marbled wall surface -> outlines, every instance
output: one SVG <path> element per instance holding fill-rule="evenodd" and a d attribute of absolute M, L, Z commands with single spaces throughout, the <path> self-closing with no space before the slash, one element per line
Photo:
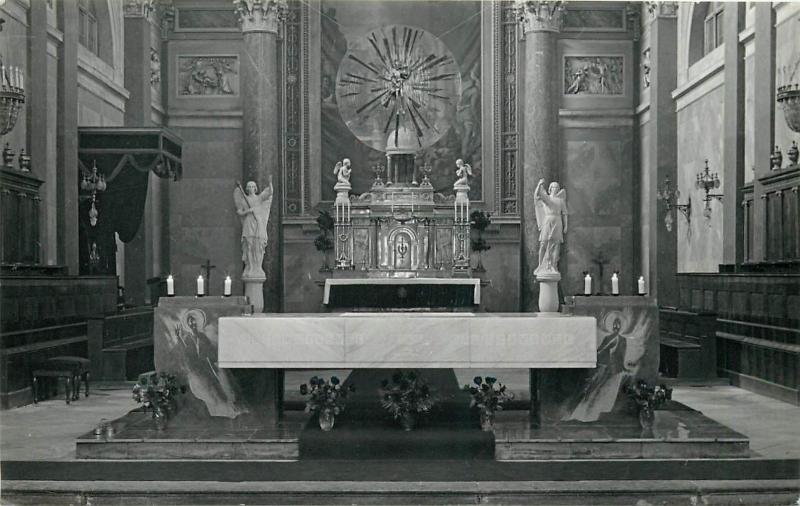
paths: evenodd
<path fill-rule="evenodd" d="M 643 379 L 652 384 L 657 380 L 659 357 L 658 310 L 655 300 L 648 297 L 629 296 L 625 297 L 575 297 L 574 303 L 567 306 L 564 311 L 578 315 L 594 316 L 597 321 L 597 365 L 596 369 L 542 371 L 542 418 L 545 423 L 572 420 L 587 422 L 597 420 L 606 413 L 622 412 L 627 409 L 627 396 L 622 390 L 626 382 L 636 379 Z"/>
<path fill-rule="evenodd" d="M 651 131 L 649 122 L 640 124 L 639 131 L 640 146 L 639 153 L 640 166 L 639 171 L 640 186 L 639 191 L 639 210 L 640 214 L 639 221 L 640 230 L 639 235 L 640 248 L 639 249 L 641 272 L 649 280 L 651 275 L 656 266 L 650 266 L 650 222 L 653 217 L 651 213 L 651 201 L 657 198 L 650 190 L 653 183 L 652 179 L 656 177 L 656 168 L 650 165 L 650 153 Z M 655 222 L 654 227 L 664 226 L 663 223 Z M 663 206 L 662 202 L 656 202 L 656 206 Z M 656 182 L 659 186 L 662 182 Z"/>
<path fill-rule="evenodd" d="M 564 294 L 583 293 L 583 271 L 590 271 L 594 279 L 599 279 L 599 264 L 603 264 L 605 284 L 601 290 L 610 292 L 610 276 L 612 271 L 619 270 L 621 282 L 620 289 L 623 294 L 633 291 L 633 280 L 641 274 L 634 269 L 639 257 L 634 261 L 632 222 L 634 187 L 632 151 L 632 128 L 617 127 L 613 128 L 585 128 L 563 129 L 562 141 L 564 165 L 560 183 L 566 188 L 569 213 L 569 225 L 561 265 L 562 280 L 561 287 Z"/>
<path fill-rule="evenodd" d="M 752 182 L 755 172 L 752 170 L 755 165 L 754 154 L 755 134 L 754 129 L 754 60 L 753 54 L 754 46 L 753 38 L 745 43 L 744 76 L 744 129 L 744 182 L 748 183 Z M 769 164 L 768 160 L 761 163 Z"/>
<path fill-rule="evenodd" d="M 677 181 L 682 203 L 688 198 L 692 198 L 692 211 L 690 224 L 680 213 L 677 217 L 678 272 L 716 272 L 722 260 L 722 203 L 716 200 L 710 201 L 711 217 L 704 217 L 704 192 L 695 188 L 696 175 L 703 170 L 705 160 L 708 160 L 710 172 L 719 174 L 721 183 L 724 175 L 721 169 L 723 144 L 723 87 L 719 86 L 678 111 L 677 115 L 678 133 L 678 174 Z M 711 193 L 720 193 L 717 189 Z"/>
<path fill-rule="evenodd" d="M 225 273 L 229 274 L 233 281 L 233 294 L 243 294 L 243 287 L 240 280 L 242 267 L 240 242 L 241 238 L 241 226 L 233 205 L 233 191 L 237 180 L 241 180 L 241 135 L 239 129 L 175 128 L 176 132 L 183 138 L 183 162 L 185 167 L 181 181 L 169 185 L 170 201 L 170 268 L 175 279 L 176 294 L 183 295 L 195 294 L 196 279 L 200 272 L 200 266 L 208 259 L 216 266 L 211 275 L 210 294 L 221 295 Z"/>

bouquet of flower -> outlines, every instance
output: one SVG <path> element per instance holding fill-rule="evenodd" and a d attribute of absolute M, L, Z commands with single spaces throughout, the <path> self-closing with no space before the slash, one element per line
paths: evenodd
<path fill-rule="evenodd" d="M 634 400 L 640 409 L 645 409 L 650 410 L 657 409 L 663 405 L 667 400 L 671 400 L 672 390 L 664 385 L 658 385 L 652 386 L 643 380 L 639 380 L 625 386 L 625 391 L 630 398 Z"/>
<path fill-rule="evenodd" d="M 381 404 L 395 419 L 399 419 L 409 414 L 426 413 L 430 411 L 436 402 L 434 395 L 426 382 L 418 377 L 415 371 L 402 371 L 398 370 L 391 376 L 391 381 L 384 379 L 381 385 Z"/>
<path fill-rule="evenodd" d="M 174 403 L 176 396 L 180 393 L 185 393 L 186 387 L 178 384 L 175 375 L 162 372 L 149 372 L 140 375 L 136 383 L 133 388 L 133 399 L 144 406 L 145 410 L 151 409 L 154 418 L 162 415 L 170 409 Z"/>
<path fill-rule="evenodd" d="M 329 381 L 314 375 L 310 380 L 308 385 L 304 384 L 300 385 L 300 391 L 301 395 L 309 395 L 309 399 L 306 403 L 305 412 L 314 412 L 319 413 L 327 409 L 332 411 L 336 415 L 343 411 L 348 393 L 356 390 L 353 385 L 346 389 L 342 386 L 338 377 L 332 376 Z"/>
<path fill-rule="evenodd" d="M 473 380 L 474 385 L 464 385 L 463 390 L 471 394 L 472 399 L 469 407 L 476 407 L 483 412 L 490 415 L 499 410 L 502 410 L 505 402 L 514 398 L 513 392 L 508 391 L 506 386 L 500 383 L 493 377 L 486 377 L 476 376 Z"/>

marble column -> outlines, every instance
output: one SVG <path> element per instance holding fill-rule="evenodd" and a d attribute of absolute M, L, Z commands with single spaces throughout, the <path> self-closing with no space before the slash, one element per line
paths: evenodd
<path fill-rule="evenodd" d="M 78 86 L 78 48 L 79 16 L 77 0 L 65 0 L 56 4 L 62 22 L 63 40 L 59 50 L 58 62 L 57 165 L 58 169 L 57 190 L 57 199 L 58 263 L 67 266 L 69 275 L 77 275 L 79 270 L 78 181 Z"/>
<path fill-rule="evenodd" d="M 677 229 L 675 224 L 670 232 L 665 225 L 666 210 L 663 203 L 657 199 L 657 193 L 668 176 L 674 190 L 677 186 L 677 115 L 671 94 L 677 85 L 677 4 L 673 2 L 660 2 L 651 9 L 643 9 L 645 21 L 650 23 L 650 63 L 651 67 L 649 93 L 649 144 L 641 149 L 648 149 L 650 164 L 648 177 L 641 178 L 646 182 L 645 196 L 649 209 L 648 268 L 649 293 L 664 303 L 678 306 L 677 263 Z M 668 211 L 676 221 L 685 218 L 675 209 Z M 677 203 L 684 203 L 685 198 Z"/>
<path fill-rule="evenodd" d="M 775 19 L 775 12 L 770 2 L 755 4 L 754 28 L 755 32 L 754 43 L 754 75 L 759 77 L 753 82 L 753 119 L 754 144 L 753 151 L 755 170 L 753 181 L 754 202 L 753 215 L 754 224 L 753 231 L 753 257 L 750 261 L 761 262 L 767 260 L 766 243 L 767 204 L 763 185 L 759 179 L 771 173 L 770 156 L 774 147 L 775 129 L 775 37 L 774 33 Z"/>
<path fill-rule="evenodd" d="M 538 229 L 535 216 L 534 194 L 539 179 L 544 178 L 547 184 L 557 179 L 559 172 L 558 162 L 560 145 L 559 140 L 558 107 L 560 102 L 558 89 L 560 66 L 557 60 L 557 42 L 562 22 L 563 2 L 555 1 L 518 1 L 517 5 L 521 34 L 524 39 L 524 111 L 522 149 L 523 166 L 522 183 L 523 197 L 522 244 L 522 272 L 521 303 L 523 311 L 536 311 L 538 307 L 538 290 L 533 273 L 538 263 Z"/>
<path fill-rule="evenodd" d="M 131 93 L 126 105 L 124 120 L 125 126 L 134 127 L 143 127 L 152 126 L 152 93 L 150 81 L 150 56 L 153 7 L 148 0 L 129 0 L 124 6 L 124 40 L 125 88 Z M 158 193 L 158 177 L 151 173 L 149 177 L 147 194 L 141 222 L 136 235 L 132 240 L 124 245 L 124 259 L 125 265 L 123 283 L 127 301 L 137 305 L 146 303 L 149 299 L 146 280 L 158 273 L 152 269 L 153 247 L 158 242 L 153 233 L 153 224 L 157 218 L 153 212 L 154 190 Z M 111 168 L 103 168 L 108 172 Z"/>
<path fill-rule="evenodd" d="M 280 142 L 281 128 L 279 103 L 278 34 L 286 12 L 286 0 L 235 0 L 234 3 L 243 32 L 243 48 L 240 67 L 243 116 L 243 184 L 251 180 L 256 181 L 260 190 L 273 183 L 273 196 L 269 221 L 267 226 L 268 242 L 262 266 L 267 277 L 263 286 L 264 312 L 280 312 L 282 304 L 281 215 L 283 197 Z"/>

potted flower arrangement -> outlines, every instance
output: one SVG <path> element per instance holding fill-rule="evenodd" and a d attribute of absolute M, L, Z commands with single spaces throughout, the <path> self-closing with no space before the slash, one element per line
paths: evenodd
<path fill-rule="evenodd" d="M 150 409 L 157 429 L 162 431 L 166 426 L 167 420 L 171 412 L 176 408 L 175 401 L 177 394 L 185 393 L 186 387 L 178 384 L 175 375 L 162 372 L 151 372 L 140 374 L 136 383 L 133 388 L 133 397 L 135 401 L 143 405 L 145 411 Z"/>
<path fill-rule="evenodd" d="M 305 410 L 308 414 L 312 412 L 317 414 L 320 427 L 323 431 L 328 431 L 332 430 L 335 420 L 335 416 L 340 414 L 344 409 L 347 396 L 349 392 L 353 392 L 355 389 L 353 385 L 346 389 L 341 385 L 339 378 L 332 376 L 329 381 L 319 377 L 315 376 L 309 380 L 309 384 L 301 384 L 300 389 L 301 395 L 310 395 L 306 405 Z"/>
<path fill-rule="evenodd" d="M 491 249 L 491 247 L 483 237 L 483 233 L 491 223 L 491 214 L 481 210 L 474 210 L 470 215 L 470 225 L 472 229 L 477 231 L 477 238 L 473 238 L 471 241 L 471 247 L 472 251 L 478 252 L 479 256 L 478 263 L 474 270 L 477 272 L 485 272 L 485 269 L 482 263 L 482 252 Z"/>
<path fill-rule="evenodd" d="M 663 405 L 667 400 L 671 400 L 672 390 L 664 385 L 658 385 L 652 386 L 643 380 L 638 380 L 625 385 L 625 391 L 629 397 L 636 403 L 637 407 L 639 423 L 644 430 L 652 429 L 654 419 L 654 411 Z"/>
<path fill-rule="evenodd" d="M 416 371 L 402 371 L 398 370 L 391 376 L 391 381 L 384 379 L 382 383 L 381 394 L 381 405 L 392 415 L 394 419 L 399 420 L 404 430 L 409 431 L 415 427 L 418 415 L 430 412 L 436 401 L 431 389 L 425 381 L 418 377 Z"/>
<path fill-rule="evenodd" d="M 320 210 L 316 221 L 320 230 L 320 234 L 315 238 L 314 243 L 316 249 L 323 253 L 323 264 L 320 271 L 330 271 L 331 269 L 328 262 L 328 253 L 334 249 L 334 244 L 331 238 L 334 228 L 334 219 L 327 210 Z"/>
<path fill-rule="evenodd" d="M 477 407 L 480 411 L 480 422 L 482 431 L 492 431 L 494 427 L 494 420 L 496 411 L 502 410 L 505 402 L 514 398 L 513 392 L 508 391 L 506 386 L 500 383 L 493 377 L 486 377 L 476 376 L 473 380 L 474 385 L 464 385 L 463 390 L 473 396 L 469 407 Z"/>

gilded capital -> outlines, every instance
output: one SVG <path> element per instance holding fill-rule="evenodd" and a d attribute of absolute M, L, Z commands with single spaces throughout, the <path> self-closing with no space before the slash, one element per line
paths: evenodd
<path fill-rule="evenodd" d="M 280 24 L 285 20 L 287 9 L 286 0 L 232 0 L 240 23 L 244 33 L 253 32 L 262 32 L 279 33 Z"/>
<path fill-rule="evenodd" d="M 677 17 L 678 6 L 678 2 L 672 1 L 646 1 L 645 4 L 652 19 L 663 17 L 670 17 L 672 18 Z"/>
<path fill-rule="evenodd" d="M 125 0 L 124 6 L 124 17 L 129 18 L 149 18 L 156 8 L 156 0 Z"/>
<path fill-rule="evenodd" d="M 534 32 L 560 32 L 563 20 L 564 2 L 559 0 L 545 0 L 541 1 L 525 0 L 516 0 L 516 8 L 519 22 L 523 30 L 523 34 Z"/>

